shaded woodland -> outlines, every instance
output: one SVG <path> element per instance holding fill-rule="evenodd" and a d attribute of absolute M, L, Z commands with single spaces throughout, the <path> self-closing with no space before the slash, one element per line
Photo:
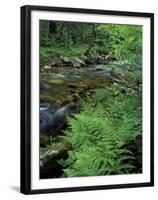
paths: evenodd
<path fill-rule="evenodd" d="M 51 55 L 61 55 L 71 57 L 69 56 L 92 55 L 108 55 L 110 52 L 114 58 L 124 60 L 124 59 L 136 64 L 136 63 L 141 64 L 142 46 L 142 27 L 140 26 L 125 25 L 103 24 L 86 23 L 66 22 L 42 21 L 40 21 L 40 40 L 41 50 L 40 48 L 41 56 L 41 63 Z"/>
<path fill-rule="evenodd" d="M 41 20 L 40 23 L 40 178 L 53 178 L 108 175 L 123 174 L 133 174 L 142 173 L 142 26 L 130 25 L 102 24 L 74 22 L 54 21 Z"/>

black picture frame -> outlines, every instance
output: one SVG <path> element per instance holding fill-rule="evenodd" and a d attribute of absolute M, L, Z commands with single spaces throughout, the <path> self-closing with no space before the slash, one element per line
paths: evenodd
<path fill-rule="evenodd" d="M 21 193 L 26 194 L 36 194 L 45 193 L 64 192 L 81 191 L 94 190 L 111 189 L 124 188 L 130 188 L 137 187 L 154 186 L 154 13 L 129 12 L 123 11 L 95 10 L 89 9 L 71 8 L 55 7 L 39 6 L 27 5 L 22 7 L 21 8 L 21 184 Z M 31 11 L 44 11 L 55 12 L 53 11 L 72 13 L 83 13 L 99 15 L 127 16 L 150 18 L 150 116 L 150 152 L 150 181 L 146 182 L 136 183 L 132 183 L 105 185 L 99 185 L 75 187 L 62 188 L 40 189 L 32 189 L 31 186 L 31 124 L 33 123 L 31 120 Z"/>

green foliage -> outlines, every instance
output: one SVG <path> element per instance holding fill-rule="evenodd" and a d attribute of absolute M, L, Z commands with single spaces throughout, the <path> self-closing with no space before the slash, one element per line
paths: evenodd
<path fill-rule="evenodd" d="M 92 30 L 92 23 L 69 22 L 41 21 L 40 24 L 40 44 L 41 48 L 40 52 L 43 59 L 47 56 L 54 54 L 58 54 L 68 56 L 77 56 L 84 53 L 89 46 L 94 33 Z M 108 54 L 111 52 L 117 58 L 123 60 L 127 60 L 133 63 L 142 64 L 142 26 L 134 25 L 126 25 L 104 24 L 96 24 L 96 28 L 95 33 L 96 37 L 94 42 L 89 52 L 95 55 L 96 54 Z"/>
<path fill-rule="evenodd" d="M 64 166 L 69 166 L 64 170 L 68 177 L 79 176 L 92 176 L 114 174 L 121 174 L 138 173 L 137 168 L 134 164 L 136 159 L 134 154 L 135 153 L 128 149 L 126 145 L 128 141 L 135 140 L 136 137 L 141 134 L 141 100 L 139 97 L 130 95 L 125 95 L 121 93 L 121 89 L 115 85 L 114 85 L 111 90 L 97 89 L 90 99 L 86 101 L 82 101 L 82 112 L 69 119 L 69 129 L 65 132 L 65 136 L 67 140 L 71 143 L 73 150 L 69 152 L 69 158 L 64 162 Z M 116 91 L 117 89 L 117 95 L 114 97 Z"/>
<path fill-rule="evenodd" d="M 104 38 L 103 41 L 104 44 L 106 49 L 108 49 L 119 59 L 125 59 L 131 61 L 131 62 L 141 64 L 142 62 L 142 28 L 141 26 L 125 25 L 99 25 L 98 27 L 98 31 L 100 35 L 101 38 Z"/>
<path fill-rule="evenodd" d="M 99 102 L 103 100 L 104 98 L 108 96 L 109 92 L 107 90 L 103 89 L 96 89 L 94 94 L 92 96 L 92 100 L 95 102 Z"/>
<path fill-rule="evenodd" d="M 60 55 L 69 57 L 78 56 L 79 56 L 85 52 L 86 48 L 83 46 L 81 47 L 77 47 L 79 48 L 72 47 L 69 49 L 67 49 L 63 47 L 51 47 L 53 48 L 47 47 L 41 47 L 40 50 L 40 57 L 41 63 L 46 63 L 50 61 L 53 56 L 60 56 Z"/>
<path fill-rule="evenodd" d="M 116 76 L 115 82 L 111 88 L 102 88 L 96 89 L 92 95 L 86 99 L 81 99 L 81 108 L 82 112 L 68 119 L 68 129 L 64 132 L 66 141 L 71 144 L 72 149 L 69 153 L 68 159 L 64 160 L 59 160 L 58 162 L 63 165 L 65 174 L 69 177 L 78 176 L 93 176 L 113 174 L 120 174 L 139 173 L 141 166 L 137 167 L 137 152 L 141 152 L 141 146 L 136 144 L 142 143 L 137 140 L 138 136 L 141 136 L 142 124 L 142 107 L 141 90 L 142 76 L 141 67 L 138 71 L 138 65 L 134 68 L 132 65 L 132 72 L 130 67 L 126 69 L 123 66 L 127 67 L 126 64 L 134 63 L 142 65 L 142 26 L 105 24 L 96 24 L 96 30 L 92 30 L 92 24 L 88 23 L 43 21 L 40 24 L 40 63 L 45 64 L 55 56 L 60 56 L 60 55 L 68 57 L 79 56 L 85 53 L 89 46 L 91 47 L 89 53 L 91 54 L 90 58 L 96 55 L 100 56 L 101 55 L 105 56 L 111 52 L 114 57 L 122 61 L 128 61 L 123 64 L 111 64 L 111 68 L 114 75 L 116 71 L 119 71 L 119 81 Z M 126 77 L 121 77 L 125 70 L 126 72 Z M 47 97 L 50 102 L 53 100 Z M 137 149 L 133 148 L 134 145 Z"/>

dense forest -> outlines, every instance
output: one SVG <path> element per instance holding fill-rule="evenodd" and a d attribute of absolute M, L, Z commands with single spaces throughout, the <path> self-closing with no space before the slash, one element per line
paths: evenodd
<path fill-rule="evenodd" d="M 59 22 L 45 21 L 41 21 L 40 24 L 41 29 L 40 36 L 40 41 L 41 47 L 40 51 L 41 55 L 41 62 L 46 61 L 49 56 L 52 55 L 74 56 L 94 54 L 100 55 L 98 54 L 107 54 L 111 53 L 115 58 L 123 60 L 125 59 L 133 63 L 141 64 L 142 46 L 142 27 L 140 26 L 123 25 L 105 24 L 84 23 L 68 22 Z"/>
<path fill-rule="evenodd" d="M 55 21 L 40 20 L 40 25 L 40 178 L 54 178 L 124 174 L 138 173 L 142 173 L 142 26 L 90 23 Z"/>

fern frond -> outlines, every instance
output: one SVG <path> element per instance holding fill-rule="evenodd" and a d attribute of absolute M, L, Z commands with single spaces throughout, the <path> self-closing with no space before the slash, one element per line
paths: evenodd
<path fill-rule="evenodd" d="M 142 126 L 141 125 L 141 101 L 139 97 L 128 95 L 123 95 L 119 89 L 119 85 L 115 85 L 112 89 L 107 91 L 104 89 L 99 89 L 86 101 L 81 101 L 81 105 L 82 111 L 80 114 L 75 114 L 73 118 L 69 118 L 68 121 L 69 128 L 65 132 L 65 138 L 71 143 L 73 150 L 69 152 L 69 157 L 65 162 L 65 166 L 69 166 L 63 171 L 70 177 L 77 176 L 96 176 L 100 175 L 121 174 L 126 174 L 136 172 L 137 174 L 136 168 L 134 164 L 136 159 L 135 152 L 128 148 L 128 142 L 132 140 L 132 141 L 136 141 L 138 135 L 140 135 Z M 117 91 L 117 95 L 114 99 L 113 94 Z M 101 103 L 101 101 L 105 100 L 106 99 L 105 103 Z"/>

